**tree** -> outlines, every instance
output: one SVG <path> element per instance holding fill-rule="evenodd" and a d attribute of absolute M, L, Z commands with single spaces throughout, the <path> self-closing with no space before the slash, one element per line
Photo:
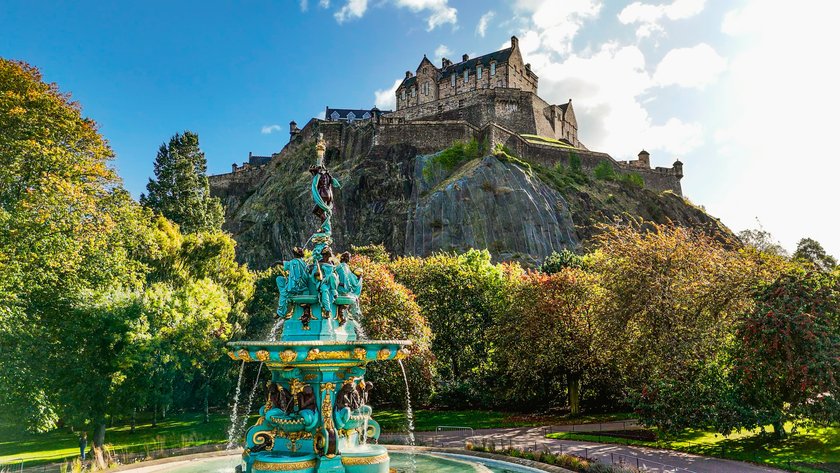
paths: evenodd
<path fill-rule="evenodd" d="M 24 63 L 0 59 L 0 254 L 0 344 L 3 348 L 4 362 L 0 367 L 0 401 L 8 411 L 27 413 L 30 429 L 50 430 L 62 411 L 62 403 L 52 388 L 56 367 L 31 354 L 43 351 L 44 346 L 73 350 L 73 338 L 52 339 L 57 325 L 73 322 L 82 326 L 86 323 L 78 307 L 88 296 L 109 288 L 136 289 L 142 282 L 141 266 L 129 258 L 142 232 L 144 218 L 142 210 L 133 203 L 109 164 L 113 154 L 92 120 L 82 117 L 80 107 L 54 85 L 44 83 L 38 70 Z M 71 345 L 54 345 L 63 340 Z"/>
<path fill-rule="evenodd" d="M 597 282 L 597 276 L 575 268 L 565 268 L 553 274 L 531 272 L 524 274 L 512 289 L 512 302 L 507 313 L 500 315 L 490 331 L 493 347 L 492 356 L 499 372 L 498 377 L 502 396 L 509 405 L 514 404 L 518 407 L 544 408 L 567 397 L 572 414 L 578 414 L 580 410 L 581 381 L 600 364 L 596 319 L 603 293 Z"/>
<path fill-rule="evenodd" d="M 772 234 L 762 228 L 757 229 L 749 229 L 741 231 L 737 235 L 738 238 L 744 245 L 752 247 L 759 251 L 783 257 L 788 257 L 787 251 L 783 248 L 781 244 L 773 238 Z"/>
<path fill-rule="evenodd" d="M 584 263 L 583 258 L 570 250 L 564 248 L 559 252 L 553 252 L 547 257 L 539 268 L 540 271 L 547 274 L 552 274 L 560 272 L 563 268 L 584 268 Z"/>
<path fill-rule="evenodd" d="M 708 409 L 703 403 L 709 395 L 697 395 L 681 399 L 662 392 L 665 387 L 676 386 L 699 393 L 714 391 L 717 385 L 703 384 L 727 374 L 704 372 L 706 366 L 728 367 L 738 315 L 749 310 L 752 304 L 752 287 L 775 277 L 777 260 L 759 258 L 755 252 L 735 250 L 703 232 L 674 226 L 648 223 L 644 225 L 627 225 L 603 227 L 597 242 L 598 251 L 588 260 L 597 274 L 605 291 L 605 303 L 597 321 L 604 332 L 600 342 L 607 355 L 619 368 L 631 402 L 640 409 L 643 421 L 667 430 L 706 425 Z M 724 393 L 716 391 L 716 396 L 722 397 Z M 656 405 L 656 410 L 645 409 Z"/>
<path fill-rule="evenodd" d="M 360 301 L 362 314 L 360 322 L 367 337 L 371 339 L 408 339 L 414 342 L 408 349 L 412 352 L 409 358 L 403 362 L 413 401 L 420 405 L 426 405 L 430 398 L 435 377 L 434 357 L 431 352 L 432 334 L 428 321 L 422 314 L 413 294 L 401 284 L 397 282 L 386 264 L 376 262 L 364 256 L 354 255 L 350 265 L 361 270 L 364 280 L 364 288 Z M 375 382 L 377 402 L 401 406 L 405 400 L 405 385 L 401 369 L 395 361 L 369 364 L 367 378 Z"/>
<path fill-rule="evenodd" d="M 503 266 L 491 264 L 490 255 L 486 250 L 470 250 L 462 254 L 439 253 L 426 258 L 406 257 L 396 259 L 390 266 L 397 280 L 414 293 L 423 313 L 428 319 L 435 337 L 432 343 L 432 350 L 438 361 L 437 366 L 440 386 L 437 394 L 451 402 L 463 405 L 483 403 L 482 398 L 489 398 L 489 392 L 481 385 L 487 362 L 488 344 L 486 338 L 486 332 L 499 312 L 505 310 L 506 299 L 505 288 L 506 281 Z"/>
<path fill-rule="evenodd" d="M 155 179 L 150 179 L 147 188 L 148 194 L 141 195 L 141 204 L 161 214 L 179 225 L 185 233 L 219 230 L 224 220 L 224 215 L 220 200 L 210 195 L 209 182 L 206 175 L 206 160 L 204 154 L 200 149 L 198 135 L 186 130 L 183 135 L 175 134 L 170 140 L 168 145 L 162 144 L 156 157 L 154 169 Z"/>
<path fill-rule="evenodd" d="M 819 242 L 810 238 L 803 238 L 798 242 L 797 247 L 792 257 L 794 260 L 810 264 L 816 269 L 820 271 L 832 271 L 837 265 L 837 259 L 827 253 Z"/>
<path fill-rule="evenodd" d="M 782 275 L 774 282 L 765 286 L 756 294 L 756 305 L 740 322 L 737 333 L 739 343 L 735 359 L 735 375 L 742 393 L 741 403 L 752 410 L 752 415 L 743 420 L 746 427 L 758 427 L 772 423 L 778 435 L 784 435 L 784 422 L 810 420 L 826 424 L 839 421 L 840 377 L 840 277 L 817 271 L 807 272 L 792 270 Z"/>

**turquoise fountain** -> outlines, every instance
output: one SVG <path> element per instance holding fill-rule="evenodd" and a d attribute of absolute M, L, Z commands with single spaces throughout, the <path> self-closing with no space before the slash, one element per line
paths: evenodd
<path fill-rule="evenodd" d="M 280 292 L 277 314 L 283 325 L 282 333 L 278 341 L 238 341 L 229 343 L 231 359 L 247 362 L 263 362 L 271 372 L 266 403 L 260 408 L 258 421 L 246 433 L 243 456 L 245 473 L 284 472 L 313 473 L 317 472 L 388 473 L 390 460 L 385 448 L 375 444 L 380 434 L 379 424 L 371 418 L 372 409 L 367 403 L 374 384 L 364 379 L 367 363 L 377 360 L 402 359 L 408 355 L 409 340 L 363 340 L 358 335 L 359 298 L 362 290 L 363 274 L 349 266 L 350 254 L 334 255 L 331 248 L 332 238 L 333 189 L 341 187 L 339 181 L 331 176 L 323 161 L 325 146 L 321 136 L 316 144 L 317 163 L 308 169 L 312 175 L 311 193 L 315 203 L 314 212 L 322 224 L 302 248 L 294 248 L 294 258 L 285 262 L 277 283 Z"/>

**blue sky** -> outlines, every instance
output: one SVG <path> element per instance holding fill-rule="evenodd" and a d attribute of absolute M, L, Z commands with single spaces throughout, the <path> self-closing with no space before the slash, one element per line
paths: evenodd
<path fill-rule="evenodd" d="M 625 160 L 646 147 L 655 165 L 669 166 L 677 157 L 685 163 L 684 193 L 736 231 L 761 225 L 791 250 L 801 236 L 815 237 L 834 255 L 840 255 L 840 225 L 835 220 L 840 162 L 833 139 L 836 110 L 840 109 L 838 58 L 826 48 L 840 43 L 840 34 L 831 22 L 839 8 L 827 2 L 788 2 L 675 0 L 632 2 L 577 0 L 460 1 L 456 0 L 339 0 L 219 2 L 58 2 L 5 0 L 0 11 L 0 56 L 28 61 L 80 102 L 86 115 L 96 120 L 117 154 L 115 165 L 135 198 L 144 190 L 158 146 L 174 133 L 188 129 L 199 133 L 211 173 L 225 172 L 252 153 L 263 154 L 279 151 L 288 139 L 288 121 L 295 120 L 301 125 L 327 107 L 392 107 L 392 89 L 407 69 L 414 70 L 425 52 L 433 61 L 488 52 L 506 46 L 511 35 L 518 35 L 526 59 L 540 77 L 539 94 L 553 104 L 573 99 L 580 124 L 579 136 L 587 146 Z"/>

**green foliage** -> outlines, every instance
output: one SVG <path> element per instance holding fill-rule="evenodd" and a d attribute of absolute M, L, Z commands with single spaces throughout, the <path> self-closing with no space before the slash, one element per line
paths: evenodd
<path fill-rule="evenodd" d="M 630 185 L 634 187 L 640 188 L 644 188 L 644 180 L 640 174 L 633 172 L 623 173 L 618 176 L 619 181 Z"/>
<path fill-rule="evenodd" d="M 371 244 L 361 246 L 351 245 L 351 251 L 353 254 L 366 257 L 372 261 L 378 263 L 387 263 L 391 260 L 391 256 L 383 244 Z"/>
<path fill-rule="evenodd" d="M 583 258 L 574 252 L 564 248 L 564 249 L 559 252 L 554 252 L 545 259 L 539 268 L 539 271 L 548 274 L 552 274 L 560 272 L 563 268 L 573 268 L 582 269 L 584 266 L 584 262 Z"/>
<path fill-rule="evenodd" d="M 797 247 L 792 256 L 794 260 L 811 265 L 814 268 L 820 271 L 831 271 L 837 267 L 837 259 L 827 253 L 819 242 L 810 238 L 803 238 L 798 242 Z"/>
<path fill-rule="evenodd" d="M 437 172 L 450 172 L 462 163 L 481 157 L 487 150 L 487 143 L 480 143 L 474 138 L 470 141 L 465 143 L 460 141 L 456 142 L 450 147 L 433 156 L 425 165 L 422 171 L 424 179 L 428 182 L 432 182 Z"/>
<path fill-rule="evenodd" d="M 373 339 L 411 339 L 414 343 L 410 346 L 411 356 L 403 362 L 406 370 L 412 398 L 418 405 L 426 405 L 432 393 L 433 380 L 436 376 L 433 356 L 431 351 L 432 335 L 429 323 L 415 300 L 414 295 L 401 284 L 397 282 L 386 264 L 373 261 L 363 256 L 356 255 L 351 261 L 352 266 L 361 270 L 364 278 L 364 289 L 360 301 L 362 309 L 362 318 L 360 322 L 367 336 Z M 376 390 L 377 402 L 394 405 L 403 405 L 405 401 L 405 385 L 401 369 L 397 363 L 380 363 L 370 365 L 368 369 L 368 379 L 376 381 Z"/>
<path fill-rule="evenodd" d="M 596 179 L 610 181 L 616 180 L 618 176 L 613 166 L 609 163 L 605 161 L 602 161 L 594 168 L 593 173 Z"/>
<path fill-rule="evenodd" d="M 503 309 L 506 303 L 506 275 L 502 266 L 492 264 L 488 251 L 471 250 L 462 254 L 438 253 L 427 258 L 407 257 L 397 258 L 390 266 L 399 282 L 403 284 L 414 293 L 422 312 L 428 319 L 435 337 L 431 347 L 437 358 L 440 384 L 437 399 L 442 402 L 470 405 L 483 402 L 475 396 L 488 396 L 487 389 L 477 388 L 482 379 L 482 372 L 485 367 L 487 349 L 486 330 L 491 326 L 496 314 Z M 470 397 L 447 396 L 443 393 L 453 389 Z M 465 382 L 469 387 L 464 390 L 457 387 Z"/>
<path fill-rule="evenodd" d="M 807 420 L 828 424 L 840 421 L 840 383 L 836 377 L 840 370 L 840 277 L 816 271 L 807 273 L 794 269 L 759 291 L 754 309 L 745 316 L 738 327 L 737 336 L 740 342 L 736 350 L 734 374 L 742 391 L 741 404 L 749 407 L 754 417 L 745 419 L 744 426 L 753 427 L 769 424 L 780 426 L 789 421 L 801 422 Z"/>
<path fill-rule="evenodd" d="M 156 157 L 154 169 L 155 179 L 150 179 L 147 185 L 148 195 L 140 195 L 142 204 L 178 224 L 185 233 L 219 230 L 224 220 L 224 215 L 220 200 L 210 195 L 209 183 L 206 174 L 206 160 L 204 154 L 200 149 L 198 135 L 186 130 L 183 135 L 175 134 L 170 140 L 168 145 L 162 144 Z"/>
<path fill-rule="evenodd" d="M 533 172 L 531 164 L 524 161 L 512 155 L 511 150 L 501 143 L 497 143 L 494 150 L 494 154 L 496 158 L 502 161 L 507 162 L 518 165 L 520 167 L 530 174 Z"/>

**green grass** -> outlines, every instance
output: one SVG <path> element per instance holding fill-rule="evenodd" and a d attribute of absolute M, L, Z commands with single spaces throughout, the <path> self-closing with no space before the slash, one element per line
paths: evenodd
<path fill-rule="evenodd" d="M 143 452 L 227 442 L 228 416 L 223 414 L 212 414 L 209 423 L 203 423 L 203 414 L 184 414 L 159 421 L 157 427 L 153 428 L 150 421 L 138 422 L 135 433 L 131 434 L 129 425 L 119 425 L 106 430 L 106 444 L 112 445 L 115 453 L 130 452 Z M 65 428 L 42 434 L 30 434 L 16 426 L 0 425 L 0 464 L 7 463 L 19 458 L 24 459 L 25 465 L 58 462 L 79 456 L 78 435 Z M 89 430 L 88 437 L 90 443 L 92 435 Z"/>
<path fill-rule="evenodd" d="M 434 431 L 439 426 L 450 426 L 469 427 L 476 429 L 519 427 L 550 425 L 577 424 L 629 419 L 632 415 L 627 413 L 607 414 L 596 414 L 572 417 L 566 416 L 532 415 L 509 413 L 498 411 L 458 410 L 420 410 L 414 412 L 415 431 Z M 407 423 L 404 410 L 375 410 L 373 416 L 386 432 L 405 431 Z"/>
<path fill-rule="evenodd" d="M 688 430 L 674 436 L 664 437 L 656 441 L 644 441 L 597 435 L 568 432 L 549 434 L 550 438 L 645 446 L 669 449 L 697 454 L 766 464 L 781 468 L 810 473 L 822 471 L 814 466 L 830 464 L 840 464 L 840 427 L 799 428 L 797 432 L 783 439 L 777 439 L 772 434 L 772 428 L 768 428 L 766 434 L 761 434 L 760 430 L 742 431 L 725 437 L 710 431 Z"/>
<path fill-rule="evenodd" d="M 528 134 L 520 134 L 521 137 L 530 143 L 547 145 L 561 148 L 570 149 L 579 149 L 566 143 L 552 138 L 544 137 L 536 135 Z"/>

